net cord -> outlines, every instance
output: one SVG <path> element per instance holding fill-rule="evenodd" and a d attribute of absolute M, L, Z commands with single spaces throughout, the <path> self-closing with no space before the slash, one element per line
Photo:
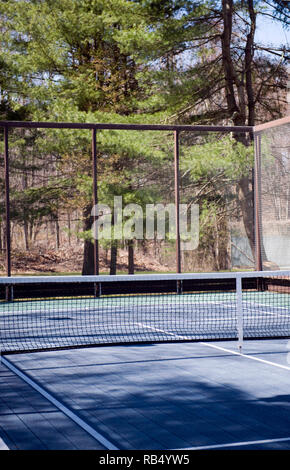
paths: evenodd
<path fill-rule="evenodd" d="M 270 277 L 268 276 L 290 277 L 290 270 L 289 270 L 236 272 L 216 273 L 199 273 L 167 274 L 145 274 L 123 275 L 117 275 L 113 276 L 109 275 L 85 275 L 79 276 L 75 275 L 67 276 L 34 276 L 0 277 L 0 284 L 10 285 L 36 283 L 66 283 L 77 282 L 84 283 L 88 282 L 97 283 L 111 282 L 134 281 L 164 281 L 177 280 L 175 281 L 202 279 L 236 279 L 239 277 L 243 278 Z"/>

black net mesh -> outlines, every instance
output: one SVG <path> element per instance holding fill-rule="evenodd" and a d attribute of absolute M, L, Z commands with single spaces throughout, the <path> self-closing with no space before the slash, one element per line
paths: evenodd
<path fill-rule="evenodd" d="M 238 339 L 238 305 L 241 300 L 244 338 L 288 337 L 290 333 L 290 272 L 277 274 L 242 277 L 242 290 L 241 299 L 236 289 L 236 279 L 241 274 L 217 275 L 207 278 L 190 275 L 144 275 L 130 280 L 127 276 L 116 276 L 113 282 L 109 276 L 83 280 L 79 278 L 18 278 L 2 279 L 0 312 L 1 330 L 1 352 L 16 352 L 63 348 L 69 348 L 108 344 L 165 342 Z"/>

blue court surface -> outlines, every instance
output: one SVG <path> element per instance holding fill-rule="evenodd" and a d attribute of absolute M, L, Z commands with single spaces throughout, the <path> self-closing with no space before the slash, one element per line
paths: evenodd
<path fill-rule="evenodd" d="M 244 341 L 243 355 L 238 354 L 237 341 L 220 342 L 108 346 L 61 351 L 48 351 L 4 356 L 0 369 L 0 448 L 19 449 L 56 449 L 183 450 L 194 449 L 249 450 L 290 449 L 290 344 L 287 339 L 277 340 Z"/>

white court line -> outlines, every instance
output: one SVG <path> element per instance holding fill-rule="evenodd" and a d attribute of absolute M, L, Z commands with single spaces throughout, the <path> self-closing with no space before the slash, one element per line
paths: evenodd
<path fill-rule="evenodd" d="M 236 351 L 219 346 L 212 343 L 202 342 L 203 341 L 198 341 L 198 343 L 211 348 L 235 355 L 236 355 L 259 362 L 279 368 L 286 370 L 290 370 L 290 366 L 285 366 L 281 364 L 274 363 L 263 359 L 248 355 L 238 351 Z M 164 330 L 155 328 L 145 324 L 137 323 L 138 325 L 143 327 L 146 328 L 154 330 L 157 332 L 161 332 L 168 335 L 176 337 L 177 339 L 186 340 L 190 339 L 189 337 L 173 334 L 175 333 L 168 332 Z"/>
<path fill-rule="evenodd" d="M 286 310 L 286 313 L 283 312 L 282 307 L 280 308 L 279 306 L 279 311 L 270 311 L 260 310 L 260 307 L 268 307 L 264 305 L 263 306 L 261 305 L 258 310 L 259 314 L 264 314 L 262 315 L 264 316 L 260 315 L 263 319 L 267 315 L 279 317 L 283 319 L 283 318 L 290 317 L 290 315 L 287 313 L 289 310 L 285 308 L 284 310 Z M 249 314 L 247 315 L 252 316 L 252 318 L 257 318 L 259 315 L 256 315 L 256 314 L 253 316 L 253 313 L 250 307 L 246 306 L 246 308 L 243 308 L 243 311 L 244 315 Z"/>
<path fill-rule="evenodd" d="M 32 387 L 43 396 L 48 400 L 57 408 L 76 423 L 78 425 L 100 443 L 108 450 L 119 450 L 116 446 L 99 433 L 71 410 L 63 404 L 52 395 L 39 385 L 35 382 L 28 376 L 15 366 L 8 360 L 2 356 L 1 358 L 1 362 L 19 377 Z"/>
<path fill-rule="evenodd" d="M 230 447 L 237 447 L 250 445 L 261 444 L 274 443 L 290 441 L 290 437 L 286 437 L 288 438 L 283 438 L 263 440 L 249 441 L 221 444 L 204 446 L 200 446 L 188 448 L 186 450 L 203 450 L 218 449 Z M 199 342 L 199 344 L 219 350 L 232 354 L 247 358 L 259 362 L 286 370 L 290 370 L 290 367 L 281 365 L 276 363 L 248 355 L 212 344 L 211 343 Z M 145 325 L 141 325 L 147 328 L 154 329 L 159 332 L 162 332 L 169 335 L 174 336 L 179 339 L 188 339 L 185 337 L 159 329 L 156 329 L 153 327 Z M 178 450 L 183 450 L 185 449 L 175 449 Z"/>
<path fill-rule="evenodd" d="M 174 333 L 168 332 L 162 329 L 156 328 L 149 325 L 146 325 L 142 323 L 137 322 L 135 324 L 143 328 L 151 329 L 155 331 L 155 332 L 159 332 L 164 334 L 169 335 L 182 340 L 186 340 L 190 339 L 189 337 L 181 336 L 182 335 L 177 335 Z"/>
<path fill-rule="evenodd" d="M 289 311 L 289 307 L 279 306 L 274 306 L 270 304 L 260 303 L 255 302 L 243 301 L 243 306 L 247 308 L 255 307 L 257 308 L 264 307 L 272 309 L 281 310 L 286 310 L 287 312 Z M 271 310 L 270 312 L 267 313 L 271 313 Z"/>
<path fill-rule="evenodd" d="M 281 364 L 276 363 L 259 358 L 245 354 L 241 352 L 232 350 L 215 345 L 210 343 L 200 342 L 199 344 L 225 352 L 243 357 L 249 359 L 279 368 L 290 371 L 290 367 L 289 366 L 285 366 Z"/>
<path fill-rule="evenodd" d="M 0 437 L 0 451 L 5 450 L 9 450 L 9 449 L 2 439 Z"/>
<path fill-rule="evenodd" d="M 61 411 L 65 414 L 89 434 L 109 450 L 119 450 L 116 446 L 99 433 L 68 408 L 35 382 L 22 372 L 8 360 L 2 356 L 1 361 L 12 371 L 47 399 Z M 269 365 L 286 370 L 290 370 L 290 367 L 275 363 L 259 358 L 251 356 L 219 346 L 210 343 L 202 342 L 198 342 L 202 345 L 225 352 Z M 266 443 L 272 443 L 286 441 L 290 441 L 290 438 L 283 438 L 279 439 L 254 441 L 207 446 L 189 448 L 188 450 L 200 450 L 237 446 Z M 135 323 L 144 328 L 148 328 L 180 339 L 189 339 L 189 338 L 149 326 L 142 323 Z"/>
<path fill-rule="evenodd" d="M 230 443 L 213 445 L 199 446 L 182 449 L 174 449 L 177 450 L 204 450 L 219 449 L 231 447 L 237 447 L 253 445 L 258 444 L 263 444 L 285 442 L 290 441 L 290 437 L 285 438 L 269 439 L 251 441 L 238 442 Z"/>

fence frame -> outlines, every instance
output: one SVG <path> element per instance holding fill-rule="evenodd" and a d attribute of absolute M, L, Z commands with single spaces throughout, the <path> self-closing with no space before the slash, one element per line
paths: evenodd
<path fill-rule="evenodd" d="M 93 193 L 93 201 L 94 205 L 98 203 L 97 160 L 97 130 L 117 130 L 158 131 L 173 131 L 174 161 L 174 185 L 176 212 L 176 272 L 180 273 L 181 269 L 180 231 L 179 224 L 179 190 L 180 186 L 179 163 L 179 134 L 183 131 L 200 133 L 209 132 L 244 134 L 250 134 L 253 139 L 255 154 L 254 177 L 253 191 L 254 205 L 255 243 L 256 248 L 255 259 L 255 268 L 258 272 L 262 270 L 261 259 L 261 234 L 259 216 L 260 211 L 259 200 L 259 193 L 260 189 L 259 184 L 260 134 L 263 130 L 290 122 L 290 116 L 258 126 L 236 126 L 192 125 L 132 124 L 94 123 L 50 122 L 22 121 L 0 121 L 0 127 L 4 129 L 4 168 L 5 190 L 5 230 L 6 248 L 5 253 L 6 275 L 11 277 L 11 242 L 10 219 L 10 201 L 9 178 L 9 129 L 21 128 L 56 129 L 68 129 L 91 130 Z M 94 274 L 99 275 L 99 253 L 98 240 L 94 236 Z"/>

